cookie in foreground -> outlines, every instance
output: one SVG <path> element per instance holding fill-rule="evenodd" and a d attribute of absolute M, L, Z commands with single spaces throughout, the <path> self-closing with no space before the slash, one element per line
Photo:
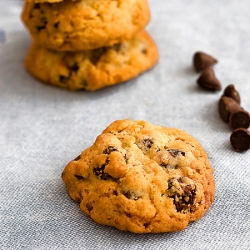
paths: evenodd
<path fill-rule="evenodd" d="M 144 121 L 133 121 L 129 119 L 114 121 L 97 138 L 93 145 L 85 150 L 74 160 L 68 163 L 62 174 L 62 178 L 66 185 L 70 197 L 75 201 L 80 203 L 80 209 L 98 223 L 137 233 L 150 233 L 171 232 L 185 229 L 190 222 L 200 219 L 208 210 L 214 199 L 215 186 L 212 167 L 211 169 L 207 155 L 200 144 L 192 137 L 183 131 L 178 129 L 154 125 Z"/>
<path fill-rule="evenodd" d="M 33 44 L 27 53 L 24 64 L 27 71 L 36 78 L 45 83 L 69 90 L 96 90 L 111 85 L 126 81 L 138 76 L 138 75 L 151 68 L 157 63 L 159 56 L 157 47 L 150 35 L 145 31 L 141 31 L 137 36 L 132 39 L 110 47 L 105 47 L 94 50 L 75 52 L 60 52 L 49 50 L 36 44 Z"/>
<path fill-rule="evenodd" d="M 112 46 L 125 40 L 130 40 L 140 31 L 146 27 L 150 20 L 150 10 L 147 0 L 121 0 L 117 1 L 109 0 L 79 0 L 77 1 L 66 0 L 56 3 L 35 3 L 25 2 L 21 18 L 28 30 L 34 41 L 42 46 L 55 50 L 66 51 L 92 50 L 101 47 Z"/>

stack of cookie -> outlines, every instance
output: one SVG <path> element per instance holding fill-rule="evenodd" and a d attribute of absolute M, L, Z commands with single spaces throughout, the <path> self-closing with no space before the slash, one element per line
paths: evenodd
<path fill-rule="evenodd" d="M 147 0 L 31 0 L 26 0 L 23 10 L 22 17 L 23 22 L 27 27 L 33 39 L 33 43 L 28 52 L 25 59 L 25 66 L 28 72 L 35 77 L 43 82 L 63 88 L 71 90 L 77 90 L 81 89 L 90 90 L 95 90 L 106 86 L 115 84 L 126 81 L 136 76 L 154 66 L 158 59 L 158 51 L 154 42 L 148 33 L 144 30 L 150 19 L 150 12 Z"/>

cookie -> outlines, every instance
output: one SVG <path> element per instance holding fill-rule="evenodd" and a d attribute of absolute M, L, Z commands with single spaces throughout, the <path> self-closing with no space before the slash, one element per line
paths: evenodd
<path fill-rule="evenodd" d="M 89 50 L 95 49 L 101 47 L 112 46 L 125 40 L 129 40 L 147 25 L 150 19 L 150 12 L 147 0 L 81 0 L 77 1 L 65 0 L 58 3 L 30 3 L 26 2 L 23 9 L 22 16 L 22 20 L 27 27 L 31 35 L 36 43 L 54 50 L 66 51 Z"/>
<path fill-rule="evenodd" d="M 157 48 L 154 42 L 150 36 L 146 31 L 142 31 L 134 38 L 128 41 L 110 47 L 106 47 L 94 50 L 78 52 L 60 52 L 52 51 L 34 44 L 30 48 L 25 59 L 25 66 L 28 72 L 35 77 L 43 82 L 63 88 L 71 90 L 78 90 L 83 89 L 92 91 L 106 86 L 115 84 L 126 81 L 137 76 L 155 65 L 159 57 Z"/>
<path fill-rule="evenodd" d="M 24 0 L 24 1 L 32 3 L 46 3 L 44 2 L 50 3 L 61 2 L 65 0 Z M 70 0 L 74 2 L 75 1 L 80 1 L 78 0 Z"/>
<path fill-rule="evenodd" d="M 96 139 L 93 145 L 85 150 L 74 160 L 68 163 L 62 174 L 62 178 L 66 185 L 70 197 L 75 201 L 80 203 L 80 209 L 98 223 L 137 233 L 150 233 L 171 232 L 185 229 L 189 222 L 198 220 L 206 213 L 214 199 L 215 186 L 212 167 L 211 169 L 207 155 L 201 145 L 192 137 L 182 130 L 154 125 L 144 121 L 133 121 L 129 119 L 115 121 L 107 127 Z"/>
<path fill-rule="evenodd" d="M 25 0 L 26 2 L 35 3 L 42 3 L 46 2 L 51 3 L 60 2 L 64 0 Z"/>

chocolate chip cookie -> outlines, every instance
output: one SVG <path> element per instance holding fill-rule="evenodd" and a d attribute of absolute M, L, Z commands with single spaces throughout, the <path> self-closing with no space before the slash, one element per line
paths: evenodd
<path fill-rule="evenodd" d="M 171 232 L 185 229 L 189 222 L 198 220 L 206 213 L 214 199 L 215 186 L 212 167 L 211 169 L 207 155 L 201 145 L 192 137 L 182 130 L 154 125 L 144 121 L 133 121 L 129 119 L 115 121 L 107 127 L 96 139 L 93 145 L 85 150 L 75 159 L 67 164 L 62 174 L 62 178 L 66 185 L 69 194 L 72 199 L 80 203 L 81 210 L 95 221 L 101 224 L 115 227 L 121 230 L 126 230 L 136 233 L 148 233 Z"/>
<path fill-rule="evenodd" d="M 81 89 L 93 91 L 107 86 L 123 82 L 135 77 L 154 66 L 158 60 L 159 55 L 156 45 L 150 36 L 146 31 L 142 31 L 137 36 L 132 39 L 110 47 L 105 47 L 94 50 L 77 52 L 58 52 L 47 49 L 36 44 L 32 45 L 26 56 L 25 62 L 25 66 L 28 72 L 35 77 L 43 82 L 62 88 L 70 90 L 79 90 Z"/>
<path fill-rule="evenodd" d="M 129 40 L 147 25 L 150 19 L 150 12 L 147 0 L 81 0 L 77 1 L 66 0 L 56 3 L 38 3 L 26 2 L 23 9 L 22 15 L 22 19 L 36 43 L 54 50 L 69 51 L 90 50 L 106 46 L 112 46 L 125 40 Z"/>
<path fill-rule="evenodd" d="M 51 3 L 60 2 L 64 0 L 25 0 L 26 2 L 35 3 L 42 3 L 46 2 Z M 75 0 L 71 0 L 73 1 Z"/>

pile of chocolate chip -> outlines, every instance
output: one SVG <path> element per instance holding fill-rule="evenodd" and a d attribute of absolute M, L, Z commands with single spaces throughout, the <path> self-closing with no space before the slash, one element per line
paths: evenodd
<path fill-rule="evenodd" d="M 235 88 L 232 83 L 225 88 L 224 92 L 219 101 L 219 112 L 220 116 L 223 121 L 228 123 L 233 130 L 230 137 L 230 141 L 232 146 L 237 152 L 241 152 L 246 151 L 250 149 L 250 132 L 248 129 L 250 125 L 250 114 L 240 105 L 241 99 L 239 93 Z M 205 53 L 201 52 L 195 52 L 193 59 L 193 65 L 196 72 L 201 72 L 200 76 L 197 80 L 198 85 L 205 89 L 210 90 L 217 91 L 222 89 L 220 81 L 216 77 L 212 66 L 219 61 L 215 58 Z"/>

